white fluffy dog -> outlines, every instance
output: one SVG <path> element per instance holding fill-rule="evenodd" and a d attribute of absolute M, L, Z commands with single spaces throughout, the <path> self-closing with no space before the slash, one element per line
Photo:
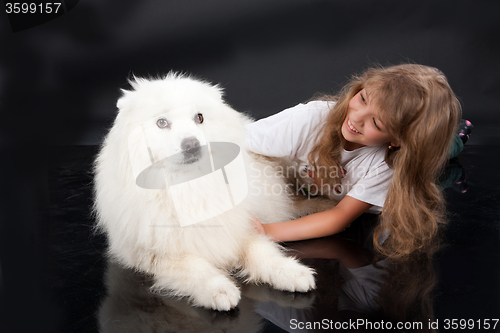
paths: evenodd
<path fill-rule="evenodd" d="M 224 104 L 220 88 L 192 78 L 172 73 L 161 79 L 136 79 L 130 82 L 133 90 L 124 92 L 117 104 L 119 112 L 95 162 L 95 207 L 98 227 L 107 234 L 109 242 L 109 255 L 122 264 L 153 275 L 155 289 L 170 291 L 179 296 L 188 296 L 194 305 L 220 310 L 229 310 L 238 304 L 241 293 L 229 274 L 234 273 L 256 283 L 267 283 L 279 290 L 305 292 L 315 288 L 313 270 L 282 254 L 278 245 L 254 231 L 251 222 L 254 215 L 264 222 L 277 222 L 293 218 L 290 198 L 284 194 L 285 182 L 268 171 L 273 167 L 268 161 L 246 151 L 244 125 L 253 120 Z M 207 160 L 211 166 L 210 170 L 206 170 Z M 228 196 L 231 200 L 228 210 Z"/>

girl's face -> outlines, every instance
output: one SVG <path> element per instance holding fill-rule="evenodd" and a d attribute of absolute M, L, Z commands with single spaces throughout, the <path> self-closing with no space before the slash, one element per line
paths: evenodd
<path fill-rule="evenodd" d="M 378 109 L 373 100 L 370 100 L 370 93 L 364 88 L 350 100 L 347 115 L 342 127 L 342 134 L 346 141 L 345 150 L 352 150 L 366 146 L 375 146 L 390 142 L 392 146 L 400 146 L 388 131 L 380 119 Z"/>

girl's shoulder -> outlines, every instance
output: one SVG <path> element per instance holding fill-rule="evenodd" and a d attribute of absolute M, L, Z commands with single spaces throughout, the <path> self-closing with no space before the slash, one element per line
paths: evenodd
<path fill-rule="evenodd" d="M 329 101 L 317 100 L 313 100 L 315 101 L 311 101 L 303 103 L 298 104 L 295 106 L 289 109 L 296 113 L 312 113 L 316 112 L 323 113 L 328 113 L 335 104 L 334 102 Z"/>
<path fill-rule="evenodd" d="M 283 112 L 287 112 L 289 117 L 293 118 L 294 124 L 299 126 L 303 124 L 310 124 L 317 125 L 323 122 L 333 106 L 332 102 L 324 101 L 311 101 L 306 103 L 302 103 L 290 108 L 283 111 Z"/>
<path fill-rule="evenodd" d="M 276 157 L 290 156 L 294 157 L 298 154 L 305 154 L 312 148 L 313 140 L 316 137 L 321 125 L 329 111 L 330 107 L 329 102 L 318 101 L 315 101 L 304 104 L 300 104 L 277 113 L 270 116 L 245 125 L 247 132 L 246 144 L 249 150 L 264 155 Z"/>

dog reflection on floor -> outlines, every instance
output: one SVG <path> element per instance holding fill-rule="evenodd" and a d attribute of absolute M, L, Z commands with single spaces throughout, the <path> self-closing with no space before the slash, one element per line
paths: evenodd
<path fill-rule="evenodd" d="M 298 323 L 326 323 L 334 327 L 350 320 L 367 319 L 374 321 L 414 323 L 423 323 L 434 317 L 432 303 L 432 291 L 437 283 L 431 257 L 425 253 L 419 258 L 405 262 L 372 261 L 371 252 L 357 243 L 337 236 L 294 243 L 287 246 L 287 254 L 299 256 L 303 262 L 317 271 L 317 289 L 309 293 L 294 293 L 275 290 L 269 286 L 236 282 L 242 293 L 242 298 L 237 308 L 228 312 L 221 312 L 189 305 L 187 298 L 177 298 L 150 292 L 152 277 L 110 263 L 106 274 L 107 296 L 102 302 L 99 312 L 99 322 L 101 333 L 135 332 L 230 332 L 255 333 L 264 331 L 268 328 L 263 318 L 286 331 L 297 332 Z M 427 326 L 413 330 L 419 332 L 435 332 Z"/>
<path fill-rule="evenodd" d="M 223 332 L 252 333 L 261 332 L 264 326 L 264 322 L 261 316 L 254 311 L 257 303 L 273 302 L 282 307 L 289 307 L 302 309 L 311 308 L 315 297 L 313 293 L 295 293 L 279 291 L 265 285 L 246 284 L 240 283 L 242 298 L 236 309 L 226 312 L 222 312 L 191 306 L 186 298 L 173 297 L 156 293 L 151 293 L 151 286 L 153 282 L 150 276 L 136 272 L 130 269 L 123 268 L 118 264 L 110 262 L 105 276 L 107 288 L 107 295 L 99 308 L 99 325 L 101 333 L 144 332 L 157 332 L 194 333 L 219 331 Z"/>

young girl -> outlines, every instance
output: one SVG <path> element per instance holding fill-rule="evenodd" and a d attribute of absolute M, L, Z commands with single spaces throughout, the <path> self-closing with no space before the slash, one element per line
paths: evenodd
<path fill-rule="evenodd" d="M 277 241 L 291 241 L 328 236 L 342 231 L 364 212 L 381 213 L 381 222 L 375 231 L 374 240 L 376 248 L 384 254 L 394 258 L 404 257 L 425 246 L 436 235 L 439 225 L 445 223 L 445 203 L 440 189 L 435 183 L 447 161 L 461 112 L 461 107 L 442 72 L 434 68 L 412 64 L 405 64 L 384 68 L 370 68 L 361 76 L 354 77 L 341 91 L 338 95 L 296 106 L 247 126 L 249 136 L 247 143 L 250 150 L 263 155 L 278 157 L 290 157 L 308 170 L 323 193 L 339 202 L 334 208 L 286 222 L 267 224 L 254 223 L 257 229 Z M 377 240 L 388 237 L 383 244 Z"/>

